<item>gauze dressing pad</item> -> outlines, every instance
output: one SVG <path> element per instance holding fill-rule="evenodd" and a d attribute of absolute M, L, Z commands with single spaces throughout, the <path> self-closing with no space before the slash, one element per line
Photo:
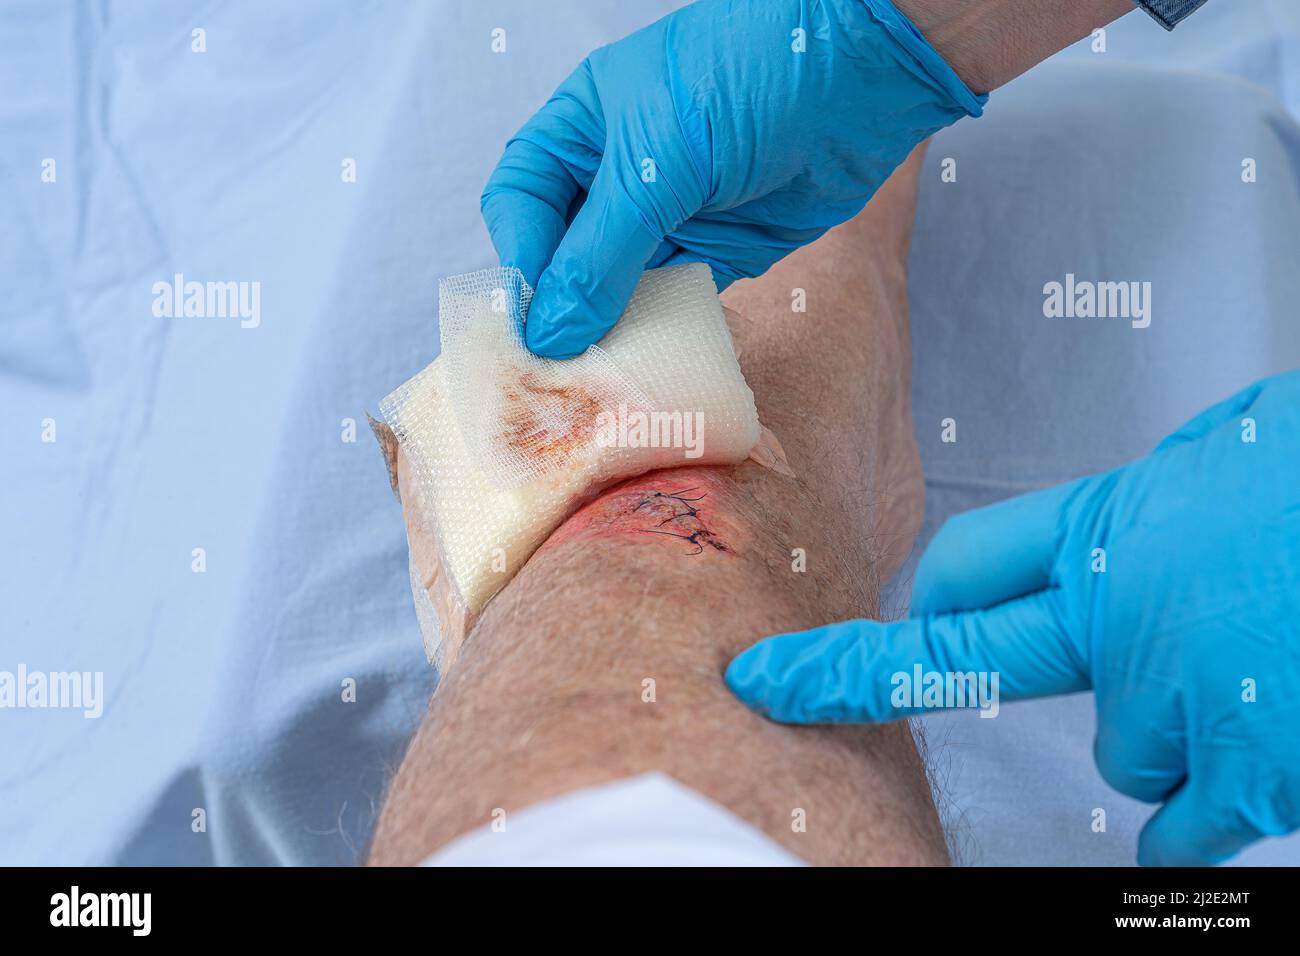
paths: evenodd
<path fill-rule="evenodd" d="M 526 351 L 519 316 L 525 316 L 532 293 L 517 270 L 498 268 L 445 280 L 440 287 L 441 356 L 381 402 L 380 409 L 401 450 L 409 476 L 399 476 L 403 501 L 417 509 L 411 528 L 411 574 L 427 655 L 435 665 L 455 654 L 483 607 L 562 521 L 600 489 L 651 470 L 689 465 L 736 464 L 748 458 L 789 473 L 778 443 L 759 423 L 752 394 L 741 373 L 709 267 L 692 264 L 645 272 L 622 318 L 600 344 L 577 358 L 561 361 L 539 358 Z M 396 448 L 385 449 L 395 470 Z"/>

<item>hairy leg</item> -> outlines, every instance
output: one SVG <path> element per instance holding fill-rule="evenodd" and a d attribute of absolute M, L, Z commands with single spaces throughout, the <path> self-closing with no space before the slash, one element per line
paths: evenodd
<path fill-rule="evenodd" d="M 904 274 L 920 155 L 900 169 L 860 216 L 786 259 L 761 279 L 739 283 L 725 295 L 740 358 L 765 423 L 781 438 L 797 479 L 746 464 L 733 468 L 681 468 L 644 475 L 607 491 L 567 520 L 491 603 L 442 684 L 394 782 L 376 833 L 372 863 L 414 863 L 459 834 L 488 823 L 495 807 L 510 811 L 579 788 L 658 769 L 732 810 L 808 861 L 818 863 L 941 863 L 947 856 L 920 760 L 905 725 L 849 728 L 777 726 L 749 712 L 728 693 L 721 675 L 733 655 L 764 635 L 877 612 L 879 584 L 904 557 L 919 522 L 922 484 L 908 407 L 909 354 Z M 802 811 L 806 830 L 791 827 L 796 811 Z"/>

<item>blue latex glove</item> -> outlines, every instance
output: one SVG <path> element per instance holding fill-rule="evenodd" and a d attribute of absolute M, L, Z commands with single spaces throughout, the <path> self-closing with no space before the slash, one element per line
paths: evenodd
<path fill-rule="evenodd" d="M 726 682 L 745 703 L 777 720 L 796 724 L 886 721 L 925 709 L 892 706 L 898 672 L 998 672 L 1002 701 L 1094 689 L 1097 712 L 1096 764 L 1107 783 L 1136 799 L 1164 804 L 1141 833 L 1138 858 L 1142 864 L 1196 864 L 1221 862 L 1261 836 L 1285 834 L 1300 826 L 1300 371 L 1262 381 L 1191 420 L 1146 458 L 1114 471 L 956 516 L 942 528 L 919 563 L 911 611 L 922 618 L 890 624 L 854 620 L 762 641 L 737 657 L 727 669 Z M 1256 441 L 1248 444 L 1243 419 L 1253 419 Z M 1105 571 L 1097 571 L 1097 547 L 1105 550 Z"/>
<path fill-rule="evenodd" d="M 509 143 L 482 196 L 482 212 L 502 264 L 517 266 L 535 291 L 526 324 L 526 343 L 535 353 L 554 358 L 572 357 L 600 339 L 617 322 L 644 268 L 699 261 L 710 264 L 720 290 L 736 278 L 759 275 L 787 254 L 856 214 L 899 163 L 926 137 L 969 113 L 978 116 L 987 97 L 974 96 L 905 17 L 886 0 L 702 0 L 590 55 Z"/>

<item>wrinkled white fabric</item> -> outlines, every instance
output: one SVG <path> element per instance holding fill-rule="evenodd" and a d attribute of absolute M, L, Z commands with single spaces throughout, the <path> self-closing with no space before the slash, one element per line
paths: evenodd
<path fill-rule="evenodd" d="M 493 822 L 458 838 L 424 861 L 424 866 L 801 866 L 806 864 L 764 833 L 726 809 L 660 772 L 647 774 L 577 791 L 512 812 L 503 807 Z"/>

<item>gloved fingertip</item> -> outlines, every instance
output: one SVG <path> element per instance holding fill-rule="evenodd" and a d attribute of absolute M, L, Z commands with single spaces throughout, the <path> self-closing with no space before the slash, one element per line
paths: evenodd
<path fill-rule="evenodd" d="M 1225 862 L 1251 843 L 1265 835 L 1254 823 L 1249 815 L 1240 811 L 1235 800 L 1227 803 L 1206 799 L 1204 786 L 1198 790 L 1193 780 L 1178 791 L 1147 821 L 1139 835 L 1137 857 L 1140 866 L 1213 866 Z"/>
<path fill-rule="evenodd" d="M 728 667 L 725 677 L 728 686 L 737 697 L 751 709 L 777 722 L 793 724 L 839 722 L 849 717 L 833 691 L 828 701 L 825 680 L 826 670 L 838 667 L 838 655 L 825 644 L 829 629 L 819 628 L 808 631 L 782 634 L 762 640 L 737 656 Z"/>
<path fill-rule="evenodd" d="M 519 269 L 528 285 L 535 287 L 564 235 L 565 223 L 546 203 L 529 195 L 504 190 L 484 192 L 480 205 L 482 217 L 501 265 Z"/>
<path fill-rule="evenodd" d="M 791 662 L 798 658 L 792 656 L 791 638 L 799 635 L 781 635 L 763 640 L 748 648 L 731 661 L 724 676 L 727 686 L 737 698 L 754 712 L 780 723 L 806 723 L 809 719 L 804 699 L 807 688 L 790 679 Z"/>
<path fill-rule="evenodd" d="M 550 296 L 536 295 L 531 304 L 524 326 L 526 346 L 530 352 L 541 357 L 555 359 L 568 359 L 583 353 L 594 341 L 588 341 L 583 332 L 583 326 L 567 319 L 574 311 Z"/>
<path fill-rule="evenodd" d="M 1171 864 L 1164 862 L 1163 858 L 1162 849 L 1149 840 L 1139 840 L 1137 855 L 1137 862 L 1139 866 L 1146 868 L 1166 866 Z"/>
<path fill-rule="evenodd" d="M 764 672 L 767 655 L 766 641 L 761 641 L 738 654 L 728 665 L 724 673 L 724 681 L 735 696 L 753 709 L 764 709 L 765 705 L 763 693 L 768 684 Z"/>
<path fill-rule="evenodd" d="M 1137 864 L 1142 867 L 1205 866 L 1213 862 L 1201 858 L 1195 854 L 1185 845 L 1169 845 L 1164 836 L 1153 829 L 1150 821 L 1139 835 L 1137 854 Z"/>

